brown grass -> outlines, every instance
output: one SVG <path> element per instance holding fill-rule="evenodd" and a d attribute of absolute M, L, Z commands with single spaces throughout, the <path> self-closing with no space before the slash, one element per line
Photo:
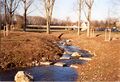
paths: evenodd
<path fill-rule="evenodd" d="M 40 61 L 42 61 L 42 57 L 46 57 L 48 61 L 49 60 L 53 60 L 57 58 L 59 58 L 59 56 L 62 52 L 62 50 L 53 42 L 55 42 L 59 39 L 51 35 L 48 36 L 46 33 L 31 33 L 25 32 L 27 33 L 23 32 L 12 32 L 8 35 L 10 36 L 2 37 L 1 40 L 1 47 L 0 51 L 1 49 L 0 56 L 0 66 L 4 68 L 5 68 L 7 64 L 11 63 L 15 63 L 17 67 L 18 66 L 29 66 L 28 64 L 35 60 L 39 62 Z"/>
<path fill-rule="evenodd" d="M 118 38 L 115 40 L 113 40 L 109 42 L 104 41 L 104 33 L 100 32 L 101 33 L 96 33 L 97 36 L 97 34 L 101 34 L 100 36 L 91 38 L 86 37 L 86 35 L 87 34 L 83 33 L 82 32 L 80 36 L 75 35 L 78 33 L 72 33 L 66 34 L 62 37 L 65 38 L 71 39 L 73 40 L 73 44 L 79 47 L 90 51 L 94 54 L 95 54 L 92 60 L 92 61 L 89 62 L 84 65 L 77 65 L 80 67 L 77 69 L 78 73 L 78 81 L 120 81 L 120 33 L 113 33 L 112 37 L 114 38 Z"/>

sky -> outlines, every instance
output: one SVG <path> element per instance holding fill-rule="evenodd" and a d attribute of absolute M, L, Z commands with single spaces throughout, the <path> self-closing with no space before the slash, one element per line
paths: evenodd
<path fill-rule="evenodd" d="M 78 20 L 78 16 L 77 12 L 78 14 L 77 7 L 77 0 L 56 0 L 54 7 L 53 14 L 53 18 L 57 18 L 62 20 L 66 20 L 67 17 L 69 17 L 71 21 L 75 21 L 74 22 Z M 112 7 L 112 0 L 94 0 L 94 4 L 92 10 L 92 20 L 103 20 L 107 18 L 108 16 L 108 11 L 110 11 Z M 41 5 L 40 1 L 42 0 L 35 0 L 34 2 L 29 9 L 31 11 L 28 11 L 29 14 L 27 15 L 32 16 L 45 16 L 44 11 L 43 5 Z M 23 15 L 23 11 L 22 6 L 19 10 L 19 11 L 21 14 L 22 15 Z M 84 13 L 82 13 L 82 20 L 85 20 L 86 19 L 84 15 Z M 32 13 L 29 13 L 30 12 Z"/>

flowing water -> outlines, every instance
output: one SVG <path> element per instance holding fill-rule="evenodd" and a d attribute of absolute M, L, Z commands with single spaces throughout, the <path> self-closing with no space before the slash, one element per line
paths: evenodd
<path fill-rule="evenodd" d="M 34 81 L 75 81 L 77 78 L 77 74 L 75 70 L 71 68 L 67 67 L 63 67 L 51 66 L 41 66 L 39 67 L 35 67 L 23 69 L 11 70 L 3 72 L 0 72 L 0 81 L 7 81 L 5 80 L 10 81 L 14 81 L 14 77 L 17 72 L 17 71 L 22 70 L 26 72 L 31 74 L 34 78 Z"/>
<path fill-rule="evenodd" d="M 65 57 L 70 58 L 70 59 L 60 59 L 54 62 L 62 62 L 67 64 L 67 66 L 65 67 L 60 67 L 52 65 L 50 66 L 44 66 L 34 67 L 22 69 L 17 69 L 6 71 L 4 71 L 0 72 L 0 81 L 14 81 L 14 77 L 17 72 L 21 70 L 31 74 L 34 78 L 34 81 L 75 81 L 77 80 L 77 76 L 78 76 L 76 71 L 75 70 L 75 69 L 68 67 L 72 64 L 83 64 L 87 62 L 85 60 L 75 59 L 71 59 L 71 58 L 71 54 L 74 52 L 76 52 L 80 53 L 82 57 L 91 57 L 90 53 L 89 52 L 84 50 L 79 50 L 81 49 L 75 46 L 67 46 L 62 44 L 66 41 L 61 41 L 58 45 L 62 48 L 63 48 L 65 52 L 70 53 L 68 54 L 64 54 L 63 57 Z"/>

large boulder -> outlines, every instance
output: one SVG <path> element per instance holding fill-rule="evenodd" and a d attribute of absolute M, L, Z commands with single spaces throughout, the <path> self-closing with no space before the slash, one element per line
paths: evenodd
<path fill-rule="evenodd" d="M 23 71 L 18 71 L 16 75 L 15 76 L 14 80 L 16 81 L 14 82 L 30 82 L 30 79 L 34 79 L 33 78 L 31 75 L 27 74 Z"/>

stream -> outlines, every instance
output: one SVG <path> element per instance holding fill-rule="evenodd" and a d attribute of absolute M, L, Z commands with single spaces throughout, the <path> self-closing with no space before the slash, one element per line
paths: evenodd
<path fill-rule="evenodd" d="M 66 63 L 67 66 L 66 67 L 62 67 L 53 65 L 45 66 L 40 66 L 28 68 L 24 68 L 23 70 L 23 68 L 8 70 L 9 71 L 4 71 L 0 72 L 0 81 L 14 81 L 14 77 L 17 72 L 20 71 L 26 71 L 24 72 L 29 73 L 34 77 L 34 81 L 76 81 L 77 79 L 78 74 L 77 73 L 75 69 L 68 66 L 75 64 L 84 64 L 88 61 L 77 59 L 79 58 L 72 58 L 71 54 L 72 55 L 75 52 L 77 52 L 81 54 L 81 57 L 85 57 L 88 58 L 92 57 L 90 53 L 88 51 L 82 50 L 79 48 L 75 46 L 69 45 L 68 46 L 69 42 L 67 44 L 67 40 L 63 40 L 59 42 L 58 45 L 59 47 L 63 48 L 65 52 L 62 57 L 58 60 L 54 61 L 55 62 L 61 62 Z"/>
<path fill-rule="evenodd" d="M 34 81 L 75 81 L 77 78 L 77 74 L 75 70 L 71 68 L 67 67 L 63 67 L 53 66 L 42 66 L 38 67 L 35 67 L 23 69 L 12 70 L 6 71 L 0 73 L 0 81 L 14 81 L 14 77 L 18 70 L 19 72 L 21 70 L 31 74 L 34 78 Z"/>

